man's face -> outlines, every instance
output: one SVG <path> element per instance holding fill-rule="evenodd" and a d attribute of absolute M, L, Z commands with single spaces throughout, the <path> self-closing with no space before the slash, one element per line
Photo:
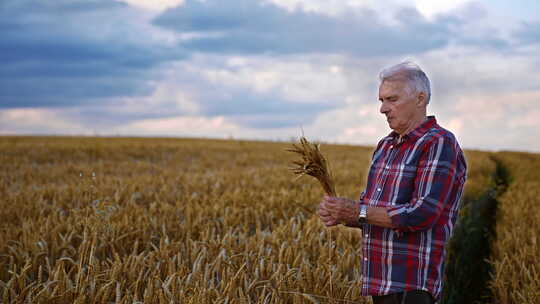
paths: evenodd
<path fill-rule="evenodd" d="M 380 112 L 386 116 L 390 128 L 400 134 L 406 131 L 413 122 L 419 111 L 417 94 L 409 94 L 405 80 L 386 80 L 379 86 L 379 99 L 381 102 Z"/>

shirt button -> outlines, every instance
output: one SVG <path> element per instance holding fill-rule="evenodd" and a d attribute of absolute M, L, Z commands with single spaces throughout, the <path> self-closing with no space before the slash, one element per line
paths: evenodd
<path fill-rule="evenodd" d="M 390 148 L 391 150 L 393 147 L 393 145 L 391 145 Z"/>
<path fill-rule="evenodd" d="M 378 190 L 380 193 L 381 189 L 382 188 L 377 188 L 377 192 Z"/>
<path fill-rule="evenodd" d="M 367 257 L 364 257 L 364 261 L 367 261 Z"/>
<path fill-rule="evenodd" d="M 368 234 L 365 234 L 366 239 L 368 236 Z"/>
<path fill-rule="evenodd" d="M 388 165 L 387 164 L 385 168 L 388 169 L 389 169 L 390 166 Z"/>

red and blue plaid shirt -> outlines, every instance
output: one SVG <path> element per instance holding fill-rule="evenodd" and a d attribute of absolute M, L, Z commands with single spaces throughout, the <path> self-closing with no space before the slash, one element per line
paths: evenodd
<path fill-rule="evenodd" d="M 363 264 L 362 295 L 382 295 L 409 290 L 424 290 L 430 292 L 438 300 L 442 292 L 445 251 L 445 246 L 451 235 L 457 219 L 460 201 L 467 173 L 466 163 L 462 150 L 453 134 L 438 125 L 434 116 L 428 116 L 426 121 L 414 130 L 403 136 L 400 141 L 397 132 L 392 132 L 380 141 L 373 155 L 365 191 L 361 195 L 360 200 L 363 205 L 386 207 L 395 229 L 390 229 L 368 224 L 363 225 Z"/>

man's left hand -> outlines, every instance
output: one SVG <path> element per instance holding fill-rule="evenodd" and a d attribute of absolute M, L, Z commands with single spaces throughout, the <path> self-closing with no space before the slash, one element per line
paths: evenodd
<path fill-rule="evenodd" d="M 358 224 L 359 207 L 357 202 L 346 198 L 337 197 L 325 196 L 322 201 L 320 205 L 320 210 L 324 210 L 324 212 L 329 214 L 333 218 L 336 223 L 341 223 L 347 226 L 357 226 Z"/>

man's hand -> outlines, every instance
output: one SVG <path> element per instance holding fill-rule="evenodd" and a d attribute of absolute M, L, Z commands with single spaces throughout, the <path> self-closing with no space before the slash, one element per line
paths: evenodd
<path fill-rule="evenodd" d="M 359 208 L 358 204 L 352 200 L 344 198 L 325 196 L 319 206 L 319 215 L 323 223 L 328 227 L 337 225 L 341 223 L 347 226 L 358 226 L 358 222 L 357 220 L 359 212 Z"/>
<path fill-rule="evenodd" d="M 325 198 L 321 202 L 319 206 L 319 216 L 322 222 L 328 227 L 334 226 L 339 224 L 339 222 L 334 219 L 330 213 L 326 208 L 325 203 L 325 199 L 329 196 L 325 196 Z"/>

